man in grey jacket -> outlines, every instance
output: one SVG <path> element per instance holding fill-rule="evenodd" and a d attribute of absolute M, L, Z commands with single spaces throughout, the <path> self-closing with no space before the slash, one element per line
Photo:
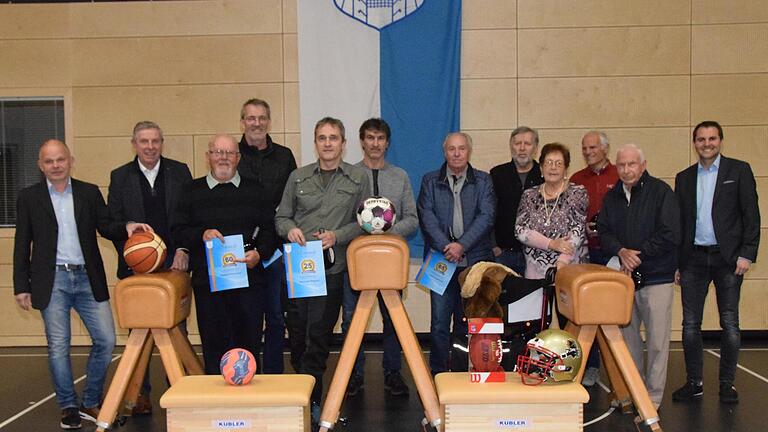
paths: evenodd
<path fill-rule="evenodd" d="M 360 143 L 364 154 L 362 161 L 355 165 L 365 170 L 372 185 L 373 195 L 385 197 L 391 201 L 396 211 L 396 222 L 387 233 L 407 237 L 414 233 L 418 227 L 418 221 L 415 202 L 410 181 L 406 172 L 402 169 L 386 162 L 385 156 L 390 143 L 391 131 L 389 125 L 381 118 L 370 118 L 363 123 L 359 130 Z M 384 389 L 394 396 L 409 394 L 409 388 L 404 382 L 400 373 L 401 365 L 400 346 L 390 316 L 380 294 L 379 297 L 379 307 L 383 322 L 383 347 Z M 347 279 L 344 289 L 342 330 L 345 334 L 351 322 L 360 292 L 352 291 Z M 355 396 L 364 386 L 364 357 L 362 348 L 358 353 L 358 357 L 347 390 L 347 396 Z"/>

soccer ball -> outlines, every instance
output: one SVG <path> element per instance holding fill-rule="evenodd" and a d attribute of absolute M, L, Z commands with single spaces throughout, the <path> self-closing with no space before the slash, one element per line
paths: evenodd
<path fill-rule="evenodd" d="M 395 222 L 396 218 L 396 213 L 395 208 L 391 201 L 384 197 L 370 197 L 362 202 L 358 207 L 357 214 L 357 221 L 364 231 L 371 234 L 381 234 L 389 230 Z"/>

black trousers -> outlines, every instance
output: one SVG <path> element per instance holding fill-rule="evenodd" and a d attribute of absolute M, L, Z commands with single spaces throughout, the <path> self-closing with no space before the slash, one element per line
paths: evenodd
<path fill-rule="evenodd" d="M 291 362 L 294 369 L 297 373 L 312 375 L 316 381 L 311 397 L 312 401 L 319 403 L 322 397 L 323 389 L 323 375 L 325 371 L 335 324 L 338 320 L 343 297 L 343 273 L 326 275 L 327 296 L 302 298 L 289 300 L 287 311 L 287 322 L 291 353 Z"/>
<path fill-rule="evenodd" d="M 248 349 L 258 360 L 261 347 L 263 320 L 264 302 L 263 297 L 264 283 L 261 281 L 246 288 L 236 289 L 217 292 L 210 292 L 209 284 L 201 285 L 193 285 L 198 325 L 203 349 L 204 369 L 206 374 L 215 375 L 220 373 L 220 360 L 224 353 L 233 348 L 239 348 Z"/>

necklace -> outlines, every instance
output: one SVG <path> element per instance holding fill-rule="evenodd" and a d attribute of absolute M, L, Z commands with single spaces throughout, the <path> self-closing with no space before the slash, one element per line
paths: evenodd
<path fill-rule="evenodd" d="M 545 222 L 544 226 L 546 227 L 550 226 L 551 218 L 559 202 L 559 199 L 562 195 L 562 184 L 561 184 L 559 193 L 558 193 L 552 208 L 553 209 L 549 210 L 547 202 L 546 192 L 546 183 L 542 187 L 542 195 L 544 203 L 545 217 Z"/>

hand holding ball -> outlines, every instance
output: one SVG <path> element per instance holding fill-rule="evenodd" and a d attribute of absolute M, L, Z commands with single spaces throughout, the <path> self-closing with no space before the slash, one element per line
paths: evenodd
<path fill-rule="evenodd" d="M 124 248 L 123 254 L 126 264 L 137 274 L 146 273 L 150 273 L 162 267 L 166 257 L 166 246 L 161 237 L 152 232 L 142 231 L 136 231 L 126 242 Z"/>
<path fill-rule="evenodd" d="M 257 367 L 256 361 L 251 352 L 241 348 L 235 348 L 226 352 L 222 357 L 220 363 L 220 370 L 223 377 L 226 382 L 231 385 L 245 385 L 249 383 L 255 374 Z"/>
<path fill-rule="evenodd" d="M 362 202 L 359 206 L 357 212 L 357 220 L 362 229 L 368 233 L 373 234 L 381 234 L 389 230 L 394 224 L 396 220 L 396 212 L 394 204 L 388 199 L 384 197 L 370 197 Z"/>

